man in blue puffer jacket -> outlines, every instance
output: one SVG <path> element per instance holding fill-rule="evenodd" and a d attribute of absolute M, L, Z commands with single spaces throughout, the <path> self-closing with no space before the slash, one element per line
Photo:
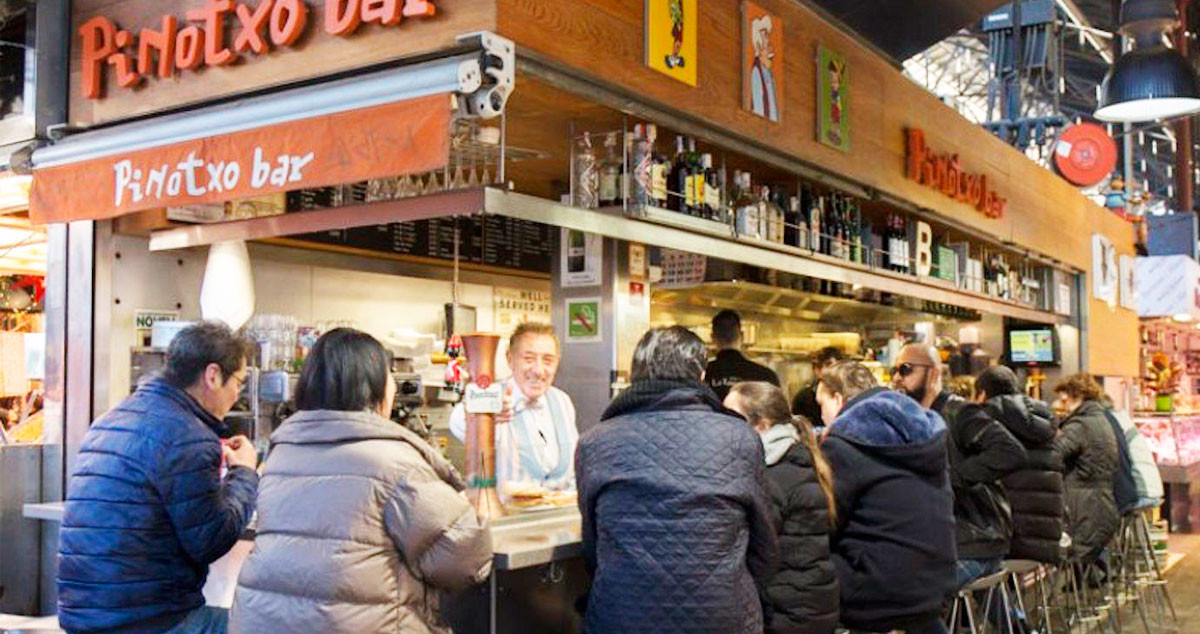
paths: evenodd
<path fill-rule="evenodd" d="M 255 447 L 243 436 L 234 437 L 223 448 L 218 437 L 228 434 L 221 420 L 232 408 L 246 379 L 247 344 L 223 324 L 204 322 L 181 331 L 170 344 L 163 376 L 143 382 L 134 394 L 94 422 L 83 441 L 69 485 L 59 544 L 59 622 L 71 634 L 115 633 L 132 634 L 223 634 L 227 615 L 221 610 L 206 608 L 202 592 L 209 565 L 230 550 L 252 516 L 258 482 Z M 229 469 L 225 477 L 220 477 L 222 455 Z"/>

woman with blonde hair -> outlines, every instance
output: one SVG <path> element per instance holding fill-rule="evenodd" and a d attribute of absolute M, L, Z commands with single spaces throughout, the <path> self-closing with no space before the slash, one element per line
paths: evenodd
<path fill-rule="evenodd" d="M 802 417 L 792 417 L 786 397 L 780 388 L 767 382 L 741 382 L 733 386 L 725 400 L 725 406 L 743 415 L 759 433 L 764 446 L 768 477 L 780 544 L 780 569 L 766 586 L 764 602 L 764 620 L 767 634 L 830 634 L 837 623 L 839 598 L 835 568 L 830 560 L 829 535 L 835 524 L 836 513 L 832 473 L 818 446 L 809 421 Z"/>

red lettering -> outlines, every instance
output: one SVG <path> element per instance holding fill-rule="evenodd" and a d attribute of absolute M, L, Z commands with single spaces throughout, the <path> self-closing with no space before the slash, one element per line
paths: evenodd
<path fill-rule="evenodd" d="M 162 31 L 156 31 L 146 28 L 142 29 L 139 36 L 138 57 L 138 72 L 143 75 L 150 74 L 153 61 L 152 53 L 157 51 L 157 76 L 164 79 L 172 77 L 174 73 L 174 60 L 175 45 L 178 27 L 178 22 L 174 16 L 166 15 L 162 17 Z"/>
<path fill-rule="evenodd" d="M 204 32 L 207 36 L 204 45 L 204 63 L 209 66 L 219 66 L 229 64 L 237 58 L 232 51 L 225 45 L 225 15 L 233 11 L 233 0 L 208 0 L 204 8 L 187 12 L 188 20 L 205 22 Z"/>
<path fill-rule="evenodd" d="M 403 12 L 404 17 L 433 17 L 436 13 L 436 7 L 433 0 L 406 0 Z"/>
<path fill-rule="evenodd" d="M 234 42 L 234 50 L 238 52 L 250 51 L 260 55 L 269 53 L 269 45 L 262 35 L 274 5 L 274 0 L 263 0 L 252 13 L 248 6 L 239 4 L 236 8 L 236 14 L 241 24 L 241 29 Z"/>
<path fill-rule="evenodd" d="M 922 175 L 922 165 L 925 154 L 925 138 L 922 129 L 910 128 L 907 131 L 907 175 L 909 179 L 920 182 Z"/>
<path fill-rule="evenodd" d="M 114 68 L 116 72 L 118 85 L 124 88 L 132 87 L 140 82 L 141 77 L 134 68 L 134 61 L 125 50 L 132 42 L 133 36 L 127 31 L 121 30 L 116 33 L 115 41 L 118 52 L 109 57 L 108 61 Z"/>
<path fill-rule="evenodd" d="M 177 37 L 175 63 L 177 68 L 184 70 L 193 70 L 199 67 L 204 60 L 204 45 L 205 35 L 203 30 L 194 24 L 180 30 Z"/>
<path fill-rule="evenodd" d="M 98 99 L 103 94 L 103 73 L 105 60 L 117 50 L 115 42 L 115 25 L 105 17 L 97 16 L 81 25 L 79 32 L 82 42 L 82 91 L 85 98 Z"/>
<path fill-rule="evenodd" d="M 361 15 L 361 20 L 366 23 L 375 22 L 385 26 L 392 26 L 398 24 L 401 20 L 401 7 L 398 0 L 361 0 L 362 4 Z"/>
<path fill-rule="evenodd" d="M 325 4 L 325 14 L 324 27 L 326 32 L 332 35 L 350 35 L 358 28 L 361 22 L 361 15 L 360 10 L 361 0 L 327 0 Z"/>
<path fill-rule="evenodd" d="M 307 5 L 299 0 L 276 0 L 270 19 L 270 33 L 272 42 L 277 46 L 289 46 L 300 38 L 307 24 Z"/>
<path fill-rule="evenodd" d="M 979 194 L 975 201 L 975 206 L 978 211 L 987 213 L 986 212 L 989 202 L 989 198 L 990 194 L 988 190 L 987 176 L 982 174 L 979 178 Z"/>

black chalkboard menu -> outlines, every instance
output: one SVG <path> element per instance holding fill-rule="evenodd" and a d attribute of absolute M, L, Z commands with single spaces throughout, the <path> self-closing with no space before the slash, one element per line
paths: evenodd
<path fill-rule="evenodd" d="M 417 256 L 452 261 L 454 257 L 455 222 L 459 227 L 459 256 L 461 261 L 532 272 L 549 273 L 553 262 L 551 236 L 554 228 L 539 223 L 500 216 L 443 218 L 330 231 L 296 236 L 299 241 L 341 246 L 382 253 Z"/>

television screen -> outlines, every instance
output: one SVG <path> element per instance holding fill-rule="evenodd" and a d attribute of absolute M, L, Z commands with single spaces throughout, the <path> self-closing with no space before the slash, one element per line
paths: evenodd
<path fill-rule="evenodd" d="M 1055 353 L 1055 332 L 1051 327 L 1032 329 L 1015 329 L 1009 331 L 1009 352 L 1010 362 L 1016 364 L 1052 364 L 1057 361 Z"/>

